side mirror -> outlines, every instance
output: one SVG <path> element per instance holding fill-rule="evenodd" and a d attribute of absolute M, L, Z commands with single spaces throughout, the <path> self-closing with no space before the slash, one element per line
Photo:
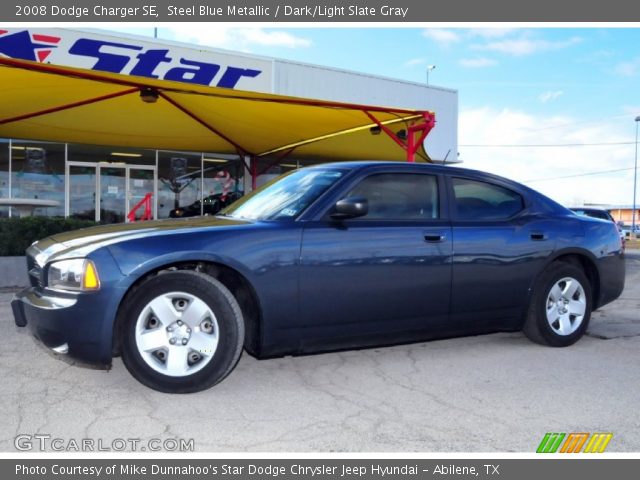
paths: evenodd
<path fill-rule="evenodd" d="M 366 215 L 369 209 L 367 199 L 363 197 L 348 197 L 338 201 L 335 205 L 333 211 L 330 215 L 331 218 L 337 220 L 341 220 L 359 217 Z"/>

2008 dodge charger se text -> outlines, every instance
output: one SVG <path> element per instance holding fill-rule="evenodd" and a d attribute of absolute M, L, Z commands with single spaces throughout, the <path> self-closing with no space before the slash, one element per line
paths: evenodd
<path fill-rule="evenodd" d="M 496 176 L 461 168 L 386 162 L 354 162 L 308 167 L 280 177 L 231 205 L 218 216 L 102 226 L 58 235 L 36 242 L 26 251 L 31 287 L 17 294 L 12 303 L 16 324 L 28 327 L 49 348 L 91 362 L 109 366 L 114 355 L 120 355 L 131 374 L 146 386 L 165 392 L 194 392 L 213 386 L 232 371 L 243 349 L 259 358 L 521 329 L 534 342 L 559 347 L 571 345 L 585 333 L 592 310 L 616 299 L 624 288 L 624 263 L 622 243 L 613 223 L 577 215 L 527 187 Z"/>

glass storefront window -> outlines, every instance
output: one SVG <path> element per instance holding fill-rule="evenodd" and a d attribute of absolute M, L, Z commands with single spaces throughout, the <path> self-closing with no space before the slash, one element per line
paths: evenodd
<path fill-rule="evenodd" d="M 51 200 L 58 202 L 59 206 L 37 208 L 34 215 L 64 215 L 107 223 L 118 223 L 142 219 L 145 213 L 146 200 L 151 196 L 151 209 L 153 218 L 169 218 L 174 209 L 188 210 L 188 215 L 213 214 L 232 203 L 244 194 L 244 164 L 237 157 L 189 152 L 176 152 L 75 144 L 64 144 L 19 140 L 0 139 L 0 198 L 17 198 Z M 0 207 L 0 217 L 10 215 L 10 207 Z"/>
<path fill-rule="evenodd" d="M 13 140 L 11 147 L 11 158 L 12 162 L 11 177 L 11 190 L 13 198 L 53 200 L 58 202 L 58 206 L 37 209 L 36 214 L 40 216 L 64 216 L 65 180 L 65 144 Z"/>
<path fill-rule="evenodd" d="M 204 168 L 203 172 L 204 194 L 204 201 L 203 212 L 206 214 L 214 214 L 232 203 L 244 194 L 243 187 L 243 178 L 244 170 L 242 162 L 238 160 L 224 160 L 210 154 L 205 154 L 203 160 Z"/>
<path fill-rule="evenodd" d="M 257 165 L 257 171 L 258 175 L 256 181 L 256 188 L 258 188 L 272 180 L 277 177 L 291 170 L 290 168 L 284 168 L 279 164 L 273 164 L 273 160 L 267 159 L 259 159 Z"/>
<path fill-rule="evenodd" d="M 87 220 L 96 220 L 96 180 L 97 168 L 93 165 L 75 165 L 69 165 L 68 171 L 69 173 L 69 185 L 68 189 L 69 195 L 69 207 L 70 215 L 76 218 Z"/>
<path fill-rule="evenodd" d="M 158 218 L 169 218 L 171 211 L 181 207 L 188 207 L 201 199 L 201 181 L 202 155 L 184 152 L 172 152 L 160 151 L 158 155 Z"/>

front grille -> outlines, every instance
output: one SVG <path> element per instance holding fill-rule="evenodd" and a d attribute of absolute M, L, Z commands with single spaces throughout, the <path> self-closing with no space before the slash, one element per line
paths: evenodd
<path fill-rule="evenodd" d="M 37 264 L 35 260 L 31 255 L 27 255 L 27 264 L 28 274 L 31 286 L 38 287 L 42 287 L 43 285 L 42 272 L 42 268 Z"/>

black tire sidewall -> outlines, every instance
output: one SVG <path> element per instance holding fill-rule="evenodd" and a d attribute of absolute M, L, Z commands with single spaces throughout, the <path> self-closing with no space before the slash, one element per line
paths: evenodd
<path fill-rule="evenodd" d="M 542 340 L 548 345 L 558 347 L 570 346 L 579 340 L 584 334 L 588 327 L 591 315 L 592 295 L 591 286 L 589 281 L 581 269 L 569 263 L 559 263 L 546 271 L 539 280 L 534 297 L 533 313 L 535 316 L 535 325 Z M 551 289 L 558 281 L 565 277 L 569 277 L 578 281 L 584 290 L 586 298 L 586 307 L 584 317 L 581 324 L 577 330 L 571 334 L 566 336 L 557 334 L 548 323 L 546 313 L 546 302 Z"/>
<path fill-rule="evenodd" d="M 190 393 L 207 389 L 224 379 L 237 363 L 242 346 L 241 340 L 244 336 L 243 322 L 239 307 L 228 290 L 218 281 L 203 274 L 187 271 L 179 271 L 159 274 L 144 282 L 126 299 L 121 312 L 122 318 L 121 340 L 123 362 L 132 375 L 143 384 L 155 390 L 170 393 Z M 196 373 L 183 377 L 173 377 L 161 374 L 152 368 L 144 361 L 137 348 L 135 336 L 135 325 L 140 314 L 150 301 L 161 295 L 173 291 L 184 292 L 198 297 L 208 305 L 215 315 L 219 330 L 219 341 L 213 357 L 206 366 Z"/>

